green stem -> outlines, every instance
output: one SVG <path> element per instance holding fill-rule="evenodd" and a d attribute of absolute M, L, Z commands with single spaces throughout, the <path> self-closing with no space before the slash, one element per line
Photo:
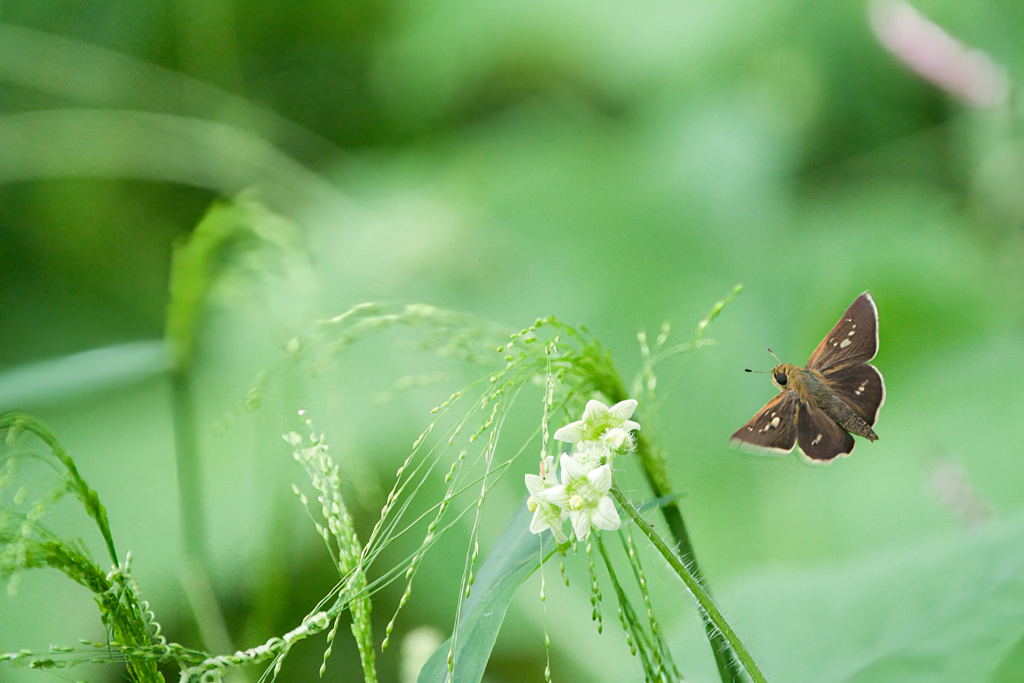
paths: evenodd
<path fill-rule="evenodd" d="M 645 475 L 655 497 L 662 498 L 669 497 L 672 493 L 664 454 L 656 450 L 642 432 L 637 434 L 637 452 Z M 696 580 L 706 585 L 697 562 L 696 555 L 681 512 L 677 502 L 673 499 L 662 505 L 662 514 L 675 541 L 679 556 Z M 722 683 L 741 683 L 743 679 L 738 663 L 728 652 L 729 646 L 720 630 L 709 619 L 707 613 L 701 612 L 706 634 Z M 625 393 L 620 387 L 620 397 L 612 400 L 623 400 Z"/>
<path fill-rule="evenodd" d="M 674 553 L 617 487 L 613 487 L 611 493 L 619 505 L 653 544 L 679 576 L 697 601 L 704 616 L 718 631 L 727 643 L 729 648 L 755 683 L 767 683 L 750 654 L 714 604 L 708 594 L 701 585 L 697 577 L 686 565 L 680 555 Z"/>
<path fill-rule="evenodd" d="M 171 375 L 172 411 L 174 429 L 179 501 L 185 552 L 194 561 L 207 557 L 204 523 L 205 519 L 203 492 L 203 481 L 192 400 L 191 375 L 188 368 L 175 370 Z"/>
<path fill-rule="evenodd" d="M 204 523 L 206 518 L 203 494 L 203 477 L 193 401 L 190 368 L 178 368 L 171 373 L 171 384 L 179 499 L 185 559 L 181 578 L 186 588 L 186 595 L 204 645 L 212 652 L 229 652 L 235 649 L 212 582 Z"/>

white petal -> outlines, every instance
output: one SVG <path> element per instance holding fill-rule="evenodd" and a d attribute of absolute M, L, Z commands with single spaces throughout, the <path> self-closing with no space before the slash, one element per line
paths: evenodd
<path fill-rule="evenodd" d="M 544 502 L 563 508 L 568 507 L 569 495 L 564 485 L 556 485 L 545 489 L 535 494 L 536 498 Z"/>
<path fill-rule="evenodd" d="M 609 409 L 609 411 L 617 420 L 628 420 L 633 414 L 639 403 L 634 399 L 627 399 L 616 404 Z"/>
<path fill-rule="evenodd" d="M 587 473 L 587 477 L 591 485 L 602 494 L 606 494 L 610 490 L 612 482 L 612 473 L 611 466 L 606 464 Z"/>
<path fill-rule="evenodd" d="M 619 515 L 612 500 L 609 496 L 604 496 L 599 502 L 597 508 L 592 511 L 592 523 L 595 527 L 606 530 L 613 530 L 618 529 L 621 525 L 621 520 Z"/>
<path fill-rule="evenodd" d="M 584 421 L 580 420 L 569 424 L 562 427 L 555 431 L 554 438 L 559 441 L 567 443 L 577 443 L 583 439 L 584 431 Z"/>
<path fill-rule="evenodd" d="M 537 475 L 531 474 L 525 474 L 525 485 L 531 495 L 536 495 L 545 490 L 547 487 L 544 479 Z"/>
<path fill-rule="evenodd" d="M 564 485 L 568 485 L 586 479 L 590 470 L 584 465 L 568 454 L 563 454 L 561 460 L 561 469 L 562 467 L 561 479 Z"/>
<path fill-rule="evenodd" d="M 535 534 L 541 533 L 545 530 L 550 530 L 559 544 L 566 542 L 568 539 L 562 528 L 566 513 L 551 505 L 541 505 L 535 510 L 534 515 L 531 521 L 530 531 Z"/>
<path fill-rule="evenodd" d="M 640 430 L 641 428 L 640 424 L 634 421 L 630 420 L 625 420 L 622 426 L 623 429 L 630 431 Z"/>
<path fill-rule="evenodd" d="M 539 506 L 535 511 L 529 528 L 531 533 L 536 534 L 542 533 L 544 530 L 550 528 L 550 526 L 543 511 L 543 506 Z"/>
<path fill-rule="evenodd" d="M 555 539 L 557 544 L 562 544 L 566 542 L 568 538 L 563 529 L 561 521 L 557 524 L 553 524 L 550 528 Z"/>
<path fill-rule="evenodd" d="M 591 523 L 589 511 L 570 511 L 570 518 L 576 538 L 582 542 L 586 540 L 589 535 Z"/>
<path fill-rule="evenodd" d="M 609 410 L 607 406 L 598 400 L 592 399 L 586 405 L 583 415 L 583 422 L 592 423 L 597 419 L 607 414 Z"/>

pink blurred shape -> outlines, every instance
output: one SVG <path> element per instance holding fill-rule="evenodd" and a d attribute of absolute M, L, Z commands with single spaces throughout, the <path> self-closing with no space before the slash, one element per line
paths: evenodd
<path fill-rule="evenodd" d="M 967 47 L 907 3 L 889 0 L 872 3 L 870 14 L 872 27 L 880 42 L 903 63 L 918 75 L 969 105 L 976 107 L 991 107 L 1006 103 L 1009 93 L 1009 83 L 1005 70 L 983 51 Z"/>

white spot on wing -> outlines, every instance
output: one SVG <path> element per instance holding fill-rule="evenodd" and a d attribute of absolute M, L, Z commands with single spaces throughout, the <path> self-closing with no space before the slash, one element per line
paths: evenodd
<path fill-rule="evenodd" d="M 780 422 L 780 418 L 776 415 L 772 420 L 769 426 L 772 428 L 776 428 L 779 426 Z"/>
<path fill-rule="evenodd" d="M 818 433 L 816 437 L 812 442 L 811 445 L 814 446 L 818 444 L 821 440 L 823 436 L 821 433 Z"/>
<path fill-rule="evenodd" d="M 840 348 L 845 348 L 853 343 L 849 340 L 851 339 L 847 338 L 842 340 L 842 341 L 839 345 Z"/>

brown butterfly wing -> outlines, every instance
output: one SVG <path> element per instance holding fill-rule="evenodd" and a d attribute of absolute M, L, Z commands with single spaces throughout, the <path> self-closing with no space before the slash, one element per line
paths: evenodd
<path fill-rule="evenodd" d="M 849 405 L 859 417 L 870 426 L 874 425 L 881 407 L 885 400 L 885 387 L 881 372 L 872 365 L 861 364 L 833 371 L 826 375 L 831 391 Z"/>
<path fill-rule="evenodd" d="M 842 428 L 831 418 L 821 410 L 800 401 L 799 408 L 799 418 L 797 428 L 799 450 L 806 458 L 814 462 L 827 462 L 841 455 L 849 455 L 853 450 L 855 443 L 853 436 Z"/>
<path fill-rule="evenodd" d="M 878 319 L 876 306 L 869 293 L 864 292 L 854 301 L 811 355 L 805 368 L 820 372 L 827 376 L 831 373 L 851 366 L 869 362 L 878 352 Z"/>
<path fill-rule="evenodd" d="M 797 439 L 797 414 L 799 401 L 792 392 L 784 391 L 774 397 L 745 425 L 735 432 L 731 439 L 732 444 L 748 449 L 761 452 L 788 453 L 793 450 Z"/>

